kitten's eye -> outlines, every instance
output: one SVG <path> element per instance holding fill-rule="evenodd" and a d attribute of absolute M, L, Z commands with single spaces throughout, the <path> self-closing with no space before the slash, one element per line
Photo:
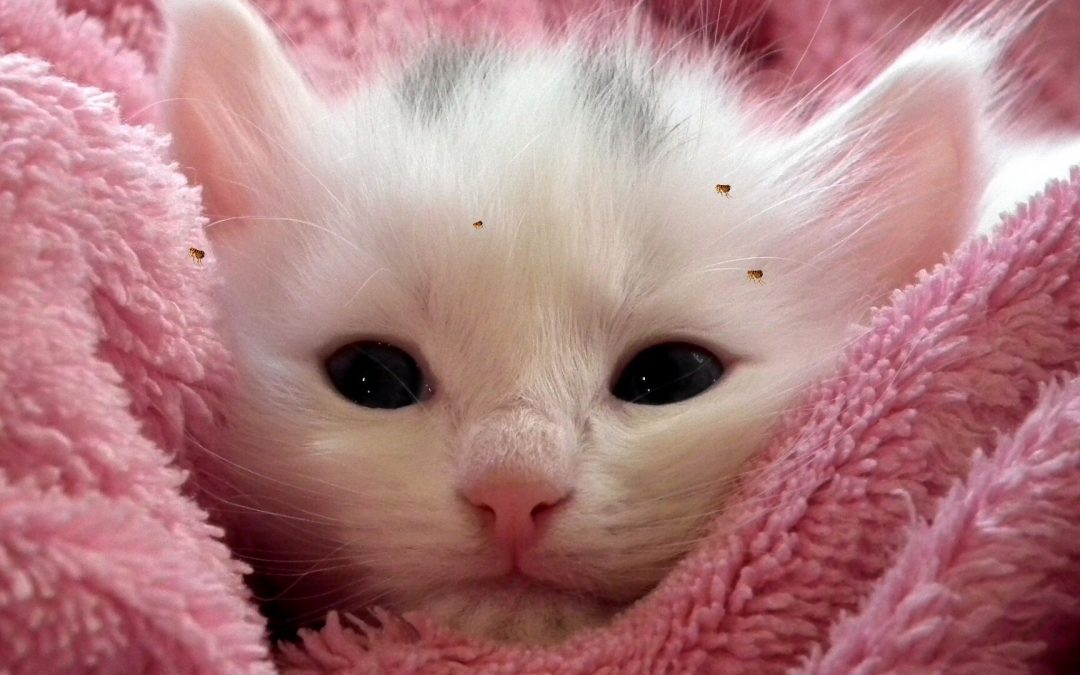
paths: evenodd
<path fill-rule="evenodd" d="M 662 343 L 647 348 L 639 353 L 625 366 L 612 388 L 612 393 L 619 399 L 633 403 L 649 405 L 663 405 L 683 401 L 701 394 L 718 381 L 724 372 L 724 367 L 714 355 L 701 347 L 685 343 Z"/>
<path fill-rule="evenodd" d="M 326 360 L 325 367 L 330 381 L 341 395 L 358 405 L 370 408 L 393 409 L 405 407 L 419 402 L 429 390 L 425 382 L 420 368 L 414 358 L 400 348 L 385 343 L 370 341 L 352 343 L 338 349 Z"/>

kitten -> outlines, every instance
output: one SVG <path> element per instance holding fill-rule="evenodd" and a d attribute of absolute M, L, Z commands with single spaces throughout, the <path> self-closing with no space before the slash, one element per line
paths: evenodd
<path fill-rule="evenodd" d="M 850 101 L 799 128 L 746 95 L 734 73 L 704 60 L 654 59 L 646 48 L 545 45 L 440 46 L 343 101 L 326 102 L 313 92 L 257 14 L 238 0 L 176 0 L 167 8 L 174 35 L 168 65 L 171 130 L 178 159 L 202 190 L 212 222 L 208 258 L 220 263 L 222 314 L 240 374 L 220 473 L 232 490 L 221 502 L 248 515 L 236 518 L 239 546 L 276 588 L 294 622 L 374 604 L 400 611 L 421 611 L 471 635 L 506 641 L 549 642 L 602 622 L 649 591 L 694 543 L 723 502 L 746 459 L 764 443 L 772 420 L 829 367 L 856 322 L 970 235 L 965 223 L 988 222 L 1080 156 L 1074 152 L 1009 193 L 992 181 L 1004 146 L 994 134 L 994 47 L 978 39 L 957 37 L 917 44 Z"/>

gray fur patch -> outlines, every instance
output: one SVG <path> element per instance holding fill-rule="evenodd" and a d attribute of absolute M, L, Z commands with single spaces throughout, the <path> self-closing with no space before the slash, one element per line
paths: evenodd
<path fill-rule="evenodd" d="M 494 62 L 489 48 L 446 43 L 435 46 L 425 51 L 405 72 L 397 88 L 397 93 L 404 109 L 425 122 L 432 122 L 442 117 L 460 96 L 462 85 L 472 85 L 483 81 L 490 75 Z"/>
<path fill-rule="evenodd" d="M 658 91 L 654 81 L 648 74 L 638 72 L 627 58 L 615 53 L 587 57 L 581 62 L 579 81 L 579 101 L 593 113 L 597 122 L 605 127 L 613 142 L 627 146 L 639 156 L 653 155 L 670 131 L 660 111 Z"/>

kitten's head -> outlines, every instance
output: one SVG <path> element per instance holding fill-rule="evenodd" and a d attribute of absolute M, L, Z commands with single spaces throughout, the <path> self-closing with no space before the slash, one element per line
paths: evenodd
<path fill-rule="evenodd" d="M 201 0 L 173 5 L 174 46 L 169 63 L 172 132 L 180 161 L 205 190 L 214 258 L 224 273 L 223 310 L 241 376 L 222 470 L 236 494 L 224 497 L 254 515 L 250 536 L 255 566 L 286 576 L 283 590 L 318 610 L 376 605 L 427 612 L 473 635 L 544 642 L 602 620 L 647 592 L 692 545 L 721 506 L 742 464 L 763 442 L 773 419 L 834 357 L 849 324 L 960 241 L 973 183 L 981 69 L 946 49 L 901 61 L 856 99 L 805 129 L 791 131 L 707 63 L 655 63 L 646 49 L 557 46 L 439 47 L 347 100 L 325 103 L 308 87 L 256 14 L 233 0 Z"/>

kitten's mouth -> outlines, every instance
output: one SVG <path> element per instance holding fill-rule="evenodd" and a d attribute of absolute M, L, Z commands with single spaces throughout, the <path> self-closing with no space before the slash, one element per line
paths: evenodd
<path fill-rule="evenodd" d="M 532 594 L 550 596 L 561 594 L 572 594 L 581 595 L 580 591 L 564 587 L 547 580 L 533 576 L 516 568 L 508 572 L 487 576 L 463 579 L 450 587 L 466 594 L 481 594 L 496 598 L 524 597 Z"/>
<path fill-rule="evenodd" d="M 479 583 L 492 587 L 512 592 L 542 591 L 552 593 L 561 593 L 570 592 L 570 590 L 536 577 L 530 575 L 517 568 L 508 574 L 483 580 Z"/>
<path fill-rule="evenodd" d="M 417 608 L 453 628 L 467 634 L 501 642 L 518 642 L 540 644 L 558 642 L 581 629 L 602 624 L 622 607 L 515 571 L 506 575 L 462 582 L 429 597 Z"/>

